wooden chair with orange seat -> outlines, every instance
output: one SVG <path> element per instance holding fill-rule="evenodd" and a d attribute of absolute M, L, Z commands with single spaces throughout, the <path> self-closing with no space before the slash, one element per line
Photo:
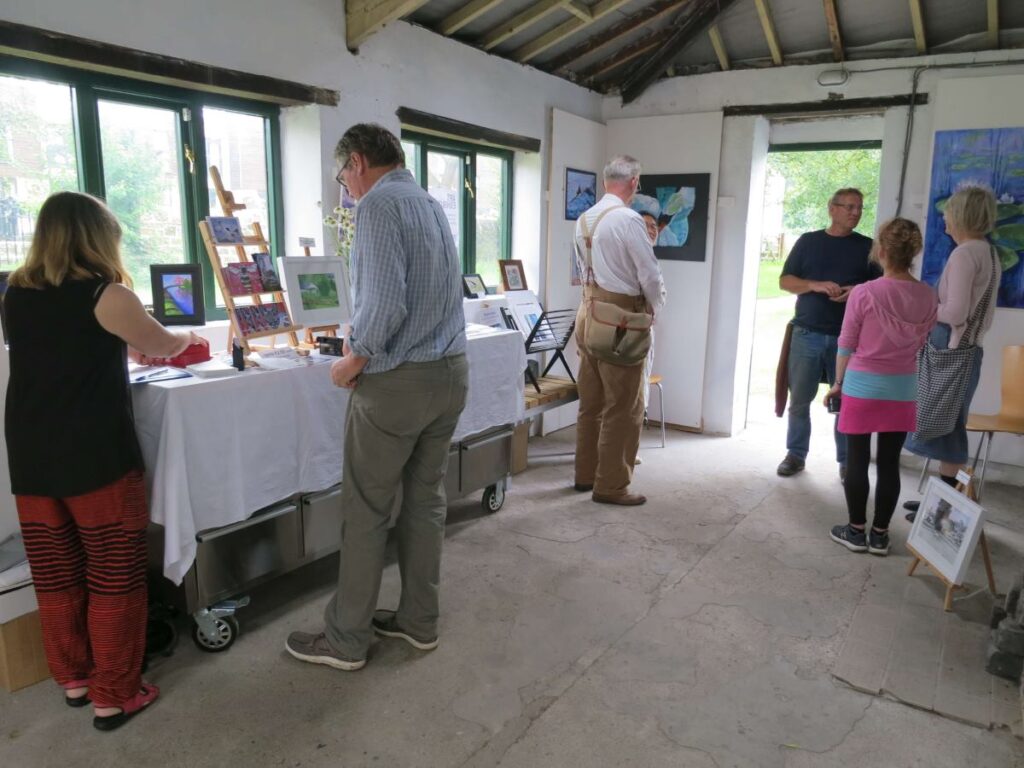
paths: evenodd
<path fill-rule="evenodd" d="M 977 491 L 979 500 L 984 487 L 985 475 L 993 438 L 996 433 L 1024 435 L 1024 345 L 1003 347 L 1001 382 L 1001 410 L 995 415 L 969 414 L 966 429 L 970 432 L 981 432 L 982 436 L 977 448 L 973 464 L 975 471 L 984 445 L 985 451 Z"/>

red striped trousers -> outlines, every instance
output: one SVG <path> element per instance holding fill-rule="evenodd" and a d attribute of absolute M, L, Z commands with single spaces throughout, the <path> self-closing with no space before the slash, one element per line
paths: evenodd
<path fill-rule="evenodd" d="M 114 483 L 85 494 L 64 498 L 18 495 L 15 499 L 38 602 L 47 662 L 57 684 L 88 680 L 91 698 L 96 706 L 117 707 L 140 691 L 147 613 L 146 566 L 146 529 L 148 518 L 143 475 L 135 470 Z"/>

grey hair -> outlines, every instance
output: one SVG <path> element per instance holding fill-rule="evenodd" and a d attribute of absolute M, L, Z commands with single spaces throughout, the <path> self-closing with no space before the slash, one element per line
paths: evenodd
<path fill-rule="evenodd" d="M 839 205 L 842 198 L 848 196 L 858 196 L 863 202 L 864 195 L 859 189 L 852 187 L 838 189 L 830 198 L 829 205 L 831 206 L 835 206 Z"/>
<path fill-rule="evenodd" d="M 634 157 L 627 155 L 620 155 L 612 158 L 603 169 L 603 177 L 605 181 L 627 181 L 635 177 L 639 177 L 642 171 L 642 167 L 639 161 Z"/>

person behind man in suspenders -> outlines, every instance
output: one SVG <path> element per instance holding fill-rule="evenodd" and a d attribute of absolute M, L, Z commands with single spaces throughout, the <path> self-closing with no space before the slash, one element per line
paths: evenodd
<path fill-rule="evenodd" d="M 635 158 L 623 155 L 610 160 L 603 171 L 605 195 L 579 218 L 575 236 L 576 257 L 584 277 L 583 300 L 577 315 L 576 334 L 580 358 L 578 381 L 579 405 L 575 467 L 575 490 L 582 492 L 592 491 L 593 502 L 636 506 L 645 503 L 646 497 L 629 491 L 638 446 L 643 415 L 644 365 L 618 365 L 591 357 L 583 344 L 589 319 L 588 304 L 592 300 L 610 303 L 632 312 L 658 313 L 665 304 L 666 291 L 660 268 L 642 217 L 628 206 L 638 190 L 641 165 Z M 592 270 L 588 269 L 583 255 L 589 246 Z"/>

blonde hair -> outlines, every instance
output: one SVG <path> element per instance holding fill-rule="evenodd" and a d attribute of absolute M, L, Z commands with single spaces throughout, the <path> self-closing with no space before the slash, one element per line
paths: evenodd
<path fill-rule="evenodd" d="M 873 246 L 871 257 L 873 261 L 879 262 L 880 250 L 884 250 L 886 255 L 886 261 L 890 268 L 896 271 L 909 271 L 916 256 L 923 249 L 923 240 L 921 232 L 917 224 L 907 219 L 897 217 L 883 223 L 879 230 Z"/>
<path fill-rule="evenodd" d="M 993 230 L 997 214 L 997 204 L 993 193 L 985 187 L 976 185 L 963 186 L 949 198 L 944 213 L 951 226 L 960 232 L 985 235 Z"/>
<path fill-rule="evenodd" d="M 64 281 L 100 277 L 106 280 L 131 286 L 131 279 L 124 266 L 120 255 L 121 227 L 116 217 L 102 201 L 89 195 L 75 192 L 60 192 L 52 195 L 44 202 L 37 217 L 34 235 L 25 263 L 11 274 L 9 281 L 10 286 L 39 289 L 61 285 Z"/>

